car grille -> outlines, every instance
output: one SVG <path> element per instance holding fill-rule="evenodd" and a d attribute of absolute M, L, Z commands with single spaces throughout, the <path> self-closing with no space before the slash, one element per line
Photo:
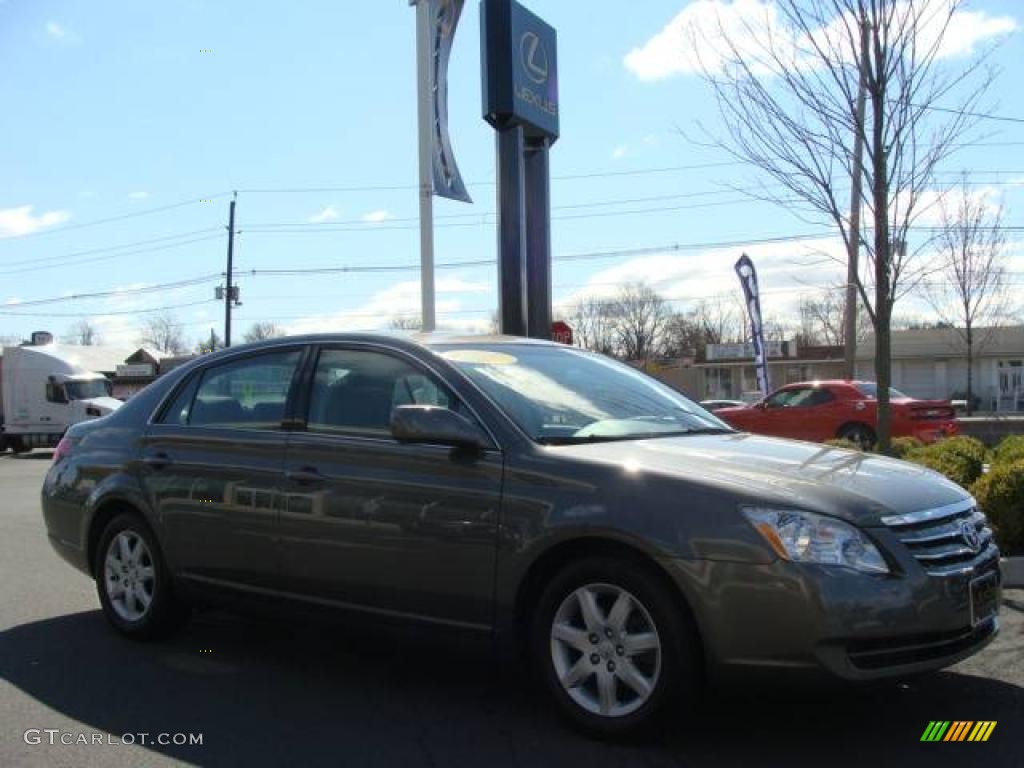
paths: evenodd
<path fill-rule="evenodd" d="M 970 572 L 997 555 L 992 532 L 985 517 L 977 508 L 976 503 L 972 498 L 952 505 L 902 515 L 882 517 L 882 522 L 889 527 L 930 576 L 948 576 Z"/>

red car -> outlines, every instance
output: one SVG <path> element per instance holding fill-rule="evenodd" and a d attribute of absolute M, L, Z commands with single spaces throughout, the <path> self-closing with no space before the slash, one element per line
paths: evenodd
<path fill-rule="evenodd" d="M 763 400 L 749 407 L 727 408 L 716 410 L 714 414 L 736 428 L 754 433 L 819 442 L 837 437 L 849 439 L 865 446 L 872 445 L 876 438 L 877 415 L 876 384 L 872 382 L 837 380 L 796 383 L 780 388 Z M 911 436 L 926 442 L 957 434 L 958 430 L 955 413 L 950 401 L 913 399 L 890 387 L 892 437 Z"/>

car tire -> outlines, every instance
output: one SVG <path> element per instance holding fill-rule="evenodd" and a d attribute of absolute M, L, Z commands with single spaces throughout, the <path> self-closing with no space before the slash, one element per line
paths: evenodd
<path fill-rule="evenodd" d="M 164 561 L 156 538 L 140 516 L 133 513 L 122 513 L 110 520 L 100 537 L 95 555 L 94 570 L 97 591 L 104 614 L 113 627 L 127 637 L 142 640 L 159 639 L 173 633 L 187 621 L 191 610 L 174 595 L 169 572 Z"/>
<path fill-rule="evenodd" d="M 847 425 L 841 428 L 837 436 L 855 443 L 866 451 L 875 445 L 877 438 L 875 432 L 869 426 L 862 424 L 856 423 Z"/>
<path fill-rule="evenodd" d="M 699 642 L 691 621 L 662 579 L 648 565 L 635 560 L 593 556 L 572 563 L 556 574 L 543 591 L 535 611 L 532 632 L 532 652 L 544 683 L 564 717 L 587 733 L 601 738 L 630 736 L 647 729 L 673 704 L 691 705 L 698 699 L 700 684 Z M 626 610 L 620 610 L 619 599 L 625 600 Z M 587 604 L 589 616 L 583 614 Z"/>

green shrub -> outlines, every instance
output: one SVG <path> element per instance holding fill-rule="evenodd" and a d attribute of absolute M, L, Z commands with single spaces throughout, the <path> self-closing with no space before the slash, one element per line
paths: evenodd
<path fill-rule="evenodd" d="M 861 446 L 855 442 L 845 438 L 834 438 L 824 441 L 824 444 L 834 447 L 857 451 L 862 451 Z"/>
<path fill-rule="evenodd" d="M 917 438 L 913 437 L 898 437 L 891 440 L 892 451 L 891 452 L 893 457 L 901 459 L 907 459 L 911 453 L 924 447 L 924 443 Z"/>
<path fill-rule="evenodd" d="M 974 484 L 972 491 L 981 509 L 989 519 L 995 532 L 996 540 L 1004 555 L 1024 555 L 1024 458 L 1015 461 L 994 465 L 991 470 Z"/>
<path fill-rule="evenodd" d="M 1003 464 L 1015 462 L 1024 459 L 1024 435 L 1012 435 L 1003 439 L 993 451 L 993 464 Z"/>
<path fill-rule="evenodd" d="M 982 473 L 985 454 L 985 447 L 973 438 L 957 437 L 933 443 L 913 451 L 906 456 L 907 460 L 917 463 L 939 472 L 966 489 L 977 481 Z"/>
<path fill-rule="evenodd" d="M 988 461 L 989 456 L 986 446 L 979 439 L 963 435 L 953 437 L 944 439 L 933 445 L 941 446 L 941 450 L 954 452 L 965 456 L 981 465 Z"/>

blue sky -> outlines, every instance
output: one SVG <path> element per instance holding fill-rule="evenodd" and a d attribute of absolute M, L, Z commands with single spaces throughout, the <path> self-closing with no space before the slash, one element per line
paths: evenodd
<path fill-rule="evenodd" d="M 394 316 L 418 314 L 417 271 L 288 276 L 259 274 L 259 270 L 299 267 L 400 267 L 418 263 L 414 51 L 414 11 L 404 0 L 278 4 L 229 2 L 103 3 L 0 0 L 0 336 L 22 336 L 40 327 L 62 334 L 79 316 L 90 317 L 108 343 L 133 344 L 142 312 L 166 306 L 186 325 L 190 342 L 223 326 L 223 309 L 211 300 L 224 264 L 228 193 L 239 189 L 237 258 L 243 305 L 235 312 L 236 329 L 266 319 L 294 331 L 382 327 Z M 626 280 L 647 279 L 682 309 L 708 296 L 733 301 L 738 291 L 731 265 L 744 247 L 760 264 L 767 314 L 788 316 L 801 295 L 841 281 L 844 268 L 819 254 L 837 252 L 828 228 L 732 191 L 750 180 L 751 171 L 692 141 L 698 120 L 716 130 L 716 108 L 688 63 L 677 25 L 733 4 L 711 0 L 647 0 L 637 3 L 530 0 L 526 5 L 558 29 L 561 138 L 551 152 L 554 255 L 632 253 L 553 262 L 555 300 L 613 292 Z M 480 117 L 478 6 L 468 2 L 458 31 L 450 72 L 450 124 L 456 156 L 475 203 L 437 202 L 436 260 L 446 263 L 494 259 L 494 133 Z M 1000 115 L 1023 118 L 1024 8 L 1011 0 L 974 0 L 958 26 L 946 66 L 962 66 L 971 47 L 1002 41 L 992 59 L 1003 71 L 989 98 Z M 1024 224 L 1024 122 L 985 121 L 982 144 L 963 150 L 942 168 L 949 178 L 966 168 L 1006 205 L 1006 224 Z M 451 328 L 486 325 L 496 305 L 496 267 L 482 266 L 439 269 L 438 322 Z M 1011 266 L 1017 305 L 1024 305 L 1024 253 L 1013 242 Z M 114 295 L 39 305 L 41 299 L 112 290 Z M 715 248 L 708 244 L 790 237 L 818 238 Z M 137 289 L 181 281 L 189 284 L 144 293 Z M 910 298 L 896 313 L 925 311 Z M 737 9 L 761 1 L 738 0 Z"/>

